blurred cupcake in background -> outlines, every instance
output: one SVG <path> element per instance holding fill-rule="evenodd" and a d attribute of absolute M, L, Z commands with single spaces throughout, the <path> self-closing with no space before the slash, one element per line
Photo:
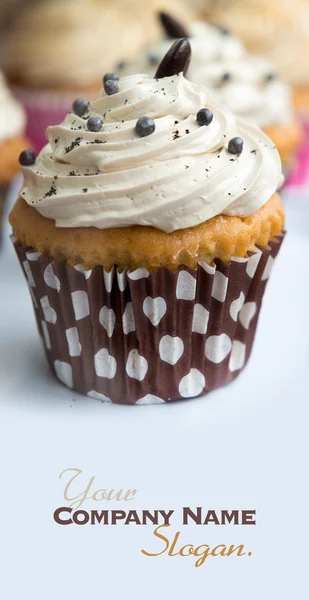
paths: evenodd
<path fill-rule="evenodd" d="M 8 88 L 4 76 L 0 70 L 0 105 L 1 109 L 0 122 L 0 244 L 1 242 L 1 228 L 4 204 L 9 184 L 20 168 L 18 158 L 21 151 L 27 144 L 24 134 L 26 120 L 23 108 L 11 94 Z"/>
<path fill-rule="evenodd" d="M 157 34 L 157 25 L 151 11 L 158 6 L 158 2 L 150 0 L 146 11 L 139 0 L 128 0 L 124 3 L 119 0 L 65 0 L 35 0 L 31 2 L 20 2 L 14 18 L 10 12 L 10 22 L 1 44 L 1 50 L 3 67 L 16 96 L 23 102 L 28 118 L 27 133 L 37 152 L 45 143 L 45 130 L 47 126 L 58 123 L 71 108 L 73 99 L 79 97 L 95 98 L 102 84 L 101 73 L 111 70 L 111 66 L 125 55 L 127 59 L 133 59 L 146 39 L 155 39 Z M 181 2 L 174 2 L 176 9 Z M 187 14 L 185 10 L 180 14 Z"/>
<path fill-rule="evenodd" d="M 38 326 L 51 369 L 61 382 L 81 393 L 108 402 L 132 404 L 159 403 L 198 396 L 230 382 L 240 374 L 250 356 L 263 296 L 273 263 L 283 238 L 284 212 L 277 190 L 282 182 L 281 162 L 273 142 L 259 128 L 236 117 L 225 107 L 214 102 L 206 88 L 190 82 L 182 75 L 188 68 L 191 50 L 187 39 L 176 41 L 158 67 L 154 78 L 138 74 L 122 78 L 110 73 L 98 98 L 87 106 L 75 106 L 76 114 L 68 114 L 63 122 L 46 130 L 49 142 L 37 157 L 27 151 L 21 154 L 25 184 L 10 216 L 16 250 L 32 296 Z"/>
<path fill-rule="evenodd" d="M 176 38 L 185 35 L 190 39 L 192 50 L 192 58 L 186 77 L 192 82 L 206 86 L 213 95 L 214 99 L 226 106 L 237 115 L 256 124 L 267 132 L 277 146 L 285 169 L 289 169 L 292 165 L 296 151 L 302 139 L 302 129 L 294 113 L 291 87 L 280 79 L 273 64 L 267 59 L 247 53 L 242 42 L 227 31 L 224 27 L 211 25 L 201 22 L 194 22 L 187 28 L 173 16 L 160 12 L 159 18 L 168 37 L 162 39 L 142 55 L 137 64 L 125 67 L 123 74 L 136 70 L 153 75 L 157 64 L 167 50 L 172 38 Z"/>
<path fill-rule="evenodd" d="M 301 110 L 309 111 L 309 71 L 308 66 L 309 44 L 309 0 L 235 0 L 231 2 L 227 0 L 193 0 L 194 4 L 200 15 L 213 23 L 220 23 L 242 39 L 249 51 L 258 53 L 272 60 L 280 76 L 295 89 L 295 106 Z"/>

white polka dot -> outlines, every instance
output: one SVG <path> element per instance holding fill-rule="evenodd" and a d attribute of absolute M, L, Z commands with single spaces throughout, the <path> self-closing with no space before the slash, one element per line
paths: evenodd
<path fill-rule="evenodd" d="M 41 323 L 44 339 L 46 348 L 49 349 L 51 349 L 51 345 L 49 333 L 48 329 L 47 324 L 45 321 L 41 321 Z"/>
<path fill-rule="evenodd" d="M 134 315 L 133 309 L 132 302 L 128 302 L 122 316 L 122 322 L 124 334 L 127 334 L 131 332 L 136 330 Z"/>
<path fill-rule="evenodd" d="M 92 390 L 87 393 L 87 397 L 88 395 L 89 397 L 101 400 L 102 402 L 106 402 L 111 403 L 112 401 L 110 398 L 103 394 Z"/>
<path fill-rule="evenodd" d="M 116 317 L 113 309 L 108 309 L 108 307 L 104 306 L 100 309 L 99 316 L 99 321 L 106 331 L 109 338 L 111 338 L 113 334 L 116 320 Z"/>
<path fill-rule="evenodd" d="M 158 325 L 165 314 L 167 310 L 166 302 L 163 298 L 159 296 L 155 298 L 148 297 L 145 298 L 143 305 L 143 311 L 144 313 L 154 326 Z"/>
<path fill-rule="evenodd" d="M 79 272 L 83 274 L 85 278 L 85 279 L 89 279 L 92 273 L 92 269 L 86 271 L 82 264 L 76 264 L 78 265 L 74 265 L 74 269 Z"/>
<path fill-rule="evenodd" d="M 24 268 L 24 269 L 29 285 L 32 287 L 36 287 L 36 286 L 32 273 L 30 266 L 28 261 L 27 260 L 22 263 Z"/>
<path fill-rule="evenodd" d="M 95 371 L 98 376 L 106 378 L 111 379 L 115 376 L 117 368 L 117 364 L 115 358 L 109 354 L 107 349 L 103 348 L 96 353 L 94 357 L 94 361 Z"/>
<path fill-rule="evenodd" d="M 71 293 L 72 301 L 76 320 L 80 320 L 84 318 L 90 314 L 89 302 L 88 297 L 86 292 L 81 290 L 76 291 Z"/>
<path fill-rule="evenodd" d="M 231 302 L 229 312 L 232 319 L 236 322 L 238 317 L 238 314 L 241 309 L 243 305 L 245 300 L 245 296 L 243 292 L 241 292 L 239 297 L 234 300 Z"/>
<path fill-rule="evenodd" d="M 263 272 L 262 279 L 262 281 L 267 280 L 270 275 L 273 266 L 274 260 L 275 259 L 271 256 L 269 256 Z"/>
<path fill-rule="evenodd" d="M 214 276 L 213 282 L 212 293 L 212 297 L 221 302 L 224 302 L 226 298 L 227 291 L 228 285 L 228 278 L 221 272 L 217 270 Z"/>
<path fill-rule="evenodd" d="M 177 299 L 181 299 L 189 301 L 195 299 L 196 287 L 196 280 L 191 274 L 184 270 L 179 272 L 176 289 L 176 295 Z"/>
<path fill-rule="evenodd" d="M 110 293 L 112 289 L 113 282 L 114 268 L 112 268 L 112 270 L 108 272 L 103 269 L 103 274 L 105 286 L 107 292 Z"/>
<path fill-rule="evenodd" d="M 206 334 L 209 318 L 209 311 L 200 304 L 196 303 L 194 307 L 192 327 L 192 331 L 201 334 Z"/>
<path fill-rule="evenodd" d="M 204 262 L 198 262 L 198 265 L 200 265 L 204 271 L 212 275 L 214 275 L 216 268 L 215 267 L 208 264 Z"/>
<path fill-rule="evenodd" d="M 52 262 L 51 264 L 48 264 L 44 271 L 44 280 L 46 284 L 47 285 L 52 288 L 57 290 L 59 293 L 60 289 L 60 282 L 58 277 L 54 274 Z"/>
<path fill-rule="evenodd" d="M 160 341 L 159 346 L 159 351 L 160 357 L 163 361 L 168 363 L 171 365 L 175 365 L 179 360 L 183 354 L 184 350 L 184 344 L 180 337 L 172 337 L 168 335 L 164 335 Z"/>
<path fill-rule="evenodd" d="M 40 300 L 41 305 L 44 315 L 46 321 L 50 323 L 55 324 L 57 320 L 57 316 L 56 312 L 50 305 L 49 301 L 48 296 L 43 296 Z"/>
<path fill-rule="evenodd" d="M 256 314 L 257 306 L 256 302 L 248 302 L 243 305 L 243 306 L 239 314 L 239 320 L 245 329 L 249 329 L 250 323 L 255 314 Z"/>
<path fill-rule="evenodd" d="M 120 273 L 117 272 L 117 274 L 118 286 L 120 291 L 124 291 L 126 287 L 127 283 L 127 275 L 125 271 L 124 271 Z"/>
<path fill-rule="evenodd" d="M 258 266 L 261 256 L 261 252 L 258 252 L 249 257 L 246 270 L 247 274 L 252 278 L 254 276 Z"/>
<path fill-rule="evenodd" d="M 136 401 L 135 405 L 141 405 L 158 404 L 165 403 L 164 400 L 159 397 L 156 396 L 151 394 L 147 394 L 147 395 L 143 397 Z"/>
<path fill-rule="evenodd" d="M 205 389 L 206 383 L 204 375 L 198 370 L 193 367 L 188 374 L 181 379 L 179 386 L 179 392 L 182 397 L 187 398 L 194 397 L 200 394 Z"/>
<path fill-rule="evenodd" d="M 62 362 L 58 360 L 57 360 L 55 361 L 54 362 L 54 366 L 56 373 L 57 376 L 60 381 L 66 385 L 71 388 L 73 387 L 73 381 L 72 368 L 70 364 L 65 362 Z"/>
<path fill-rule="evenodd" d="M 76 327 L 72 327 L 74 328 L 70 328 L 65 331 L 69 350 L 69 354 L 71 357 L 80 356 L 81 352 L 81 345 L 79 339 L 78 331 Z"/>
<path fill-rule="evenodd" d="M 231 350 L 232 344 L 231 339 L 227 335 L 223 333 L 224 334 L 211 336 L 206 340 L 205 349 L 205 354 L 207 359 L 216 364 L 220 363 L 227 357 Z"/>
<path fill-rule="evenodd" d="M 138 280 L 144 278 L 148 278 L 149 276 L 149 272 L 146 270 L 148 269 L 140 268 L 130 272 L 132 271 L 128 271 L 128 277 L 133 280 Z"/>
<path fill-rule="evenodd" d="M 28 260 L 31 261 L 37 261 L 41 255 L 41 253 L 39 252 L 27 252 L 26 255 Z"/>
<path fill-rule="evenodd" d="M 148 364 L 146 359 L 138 353 L 138 350 L 134 349 L 129 352 L 126 367 L 126 371 L 128 375 L 132 378 L 136 379 L 141 382 L 145 377 L 148 370 Z"/>
<path fill-rule="evenodd" d="M 246 349 L 245 344 L 239 341 L 235 340 L 233 343 L 232 348 L 229 364 L 229 369 L 232 373 L 233 372 L 240 369 L 244 366 L 245 361 Z"/>

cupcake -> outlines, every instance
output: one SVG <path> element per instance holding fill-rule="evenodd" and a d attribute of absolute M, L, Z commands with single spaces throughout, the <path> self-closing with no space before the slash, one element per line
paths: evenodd
<path fill-rule="evenodd" d="M 48 125 L 55 125 L 62 120 L 76 97 L 96 98 L 102 85 L 101 74 L 110 69 L 112 64 L 123 59 L 124 51 L 128 59 L 133 59 L 148 35 L 150 40 L 156 38 L 156 28 L 155 19 L 151 20 L 151 7 L 157 3 L 151 0 L 147 14 L 139 0 L 129 0 L 124 4 L 118 0 L 111 3 L 106 0 L 40 0 L 20 7 L 2 43 L 3 67 L 15 94 L 24 105 L 28 119 L 27 135 L 38 152 L 45 143 L 45 130 Z"/>
<path fill-rule="evenodd" d="M 308 31 L 309 7 L 307 0 L 271 0 L 234 0 L 232 4 L 227 0 L 221 0 L 215 3 L 210 0 L 204 0 L 201 4 L 201 14 L 213 23 L 220 23 L 228 28 L 243 40 L 246 46 L 250 51 L 258 53 L 272 60 L 281 77 L 295 89 L 295 100 L 297 108 L 308 110 L 309 106 L 309 77 L 307 59 L 309 48 L 309 35 Z"/>
<path fill-rule="evenodd" d="M 31 293 L 39 330 L 52 371 L 67 386 L 83 394 L 114 403 L 138 404 L 157 403 L 199 396 L 235 379 L 249 359 L 265 286 L 283 237 L 284 213 L 277 191 L 282 182 L 281 161 L 273 142 L 258 128 L 237 118 L 227 108 L 213 102 L 206 88 L 189 82 L 184 76 L 190 59 L 190 43 L 185 39 L 175 42 L 159 66 L 154 78 L 145 75 L 105 78 L 105 86 L 97 100 L 76 108 L 76 114 L 69 114 L 61 124 L 47 129 L 48 144 L 35 159 L 26 152 L 21 157 L 25 184 L 10 216 L 15 247 Z"/>
<path fill-rule="evenodd" d="M 1 242 L 1 228 L 3 209 L 8 186 L 10 182 L 19 170 L 18 156 L 26 143 L 24 135 L 25 121 L 25 117 L 24 112 L 21 106 L 12 96 L 9 91 L 3 74 L 0 71 L 0 104 L 1 108 L 0 131 L 0 244 Z"/>
<path fill-rule="evenodd" d="M 238 116 L 251 121 L 265 130 L 277 146 L 285 169 L 289 169 L 293 164 L 295 155 L 302 139 L 302 129 L 294 113 L 291 87 L 280 79 L 273 64 L 267 59 L 247 53 L 243 44 L 235 37 L 228 33 L 226 29 L 200 22 L 193 22 L 187 32 L 181 23 L 166 13 L 160 13 L 159 17 L 166 33 L 169 37 L 165 38 L 144 53 L 136 65 L 131 65 L 124 70 L 124 74 L 137 70 L 154 75 L 156 62 L 161 60 L 169 46 L 171 37 L 178 37 L 187 33 L 192 47 L 192 59 L 186 76 L 191 81 L 208 87 L 215 100 L 225 105 Z"/>

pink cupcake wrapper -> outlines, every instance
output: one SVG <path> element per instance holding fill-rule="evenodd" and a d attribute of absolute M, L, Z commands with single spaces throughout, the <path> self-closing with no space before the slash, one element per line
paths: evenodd
<path fill-rule="evenodd" d="M 38 153 L 47 142 L 45 133 L 48 126 L 57 125 L 62 122 L 68 112 L 72 107 L 72 103 L 77 95 L 73 93 L 64 93 L 48 91 L 25 90 L 19 87 L 13 87 L 13 93 L 23 106 L 27 116 L 26 136 L 31 142 L 34 150 Z"/>
<path fill-rule="evenodd" d="M 304 188 L 309 194 L 309 119 L 305 119 L 303 123 L 304 135 L 304 140 L 297 153 L 295 167 L 292 172 L 288 177 L 286 183 L 286 187 L 292 190 L 294 189 L 298 191 Z"/>

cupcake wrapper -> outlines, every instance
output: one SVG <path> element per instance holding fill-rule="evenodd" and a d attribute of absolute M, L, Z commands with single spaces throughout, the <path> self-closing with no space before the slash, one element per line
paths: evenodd
<path fill-rule="evenodd" d="M 263 295 L 274 259 L 278 252 L 283 238 L 283 234 L 265 248 L 261 248 L 247 258 L 234 258 L 229 265 L 217 260 L 214 267 L 201 262 L 196 270 L 183 266 L 176 273 L 163 268 L 152 274 L 143 268 L 119 273 L 115 267 L 110 273 L 98 266 L 88 272 L 80 265 L 72 267 L 24 248 L 15 241 L 15 247 L 30 289 L 39 330 L 43 340 L 48 360 L 56 376 L 66 385 L 81 393 L 109 402 L 131 404 L 147 404 L 199 396 L 231 381 L 240 373 L 250 355 Z"/>
<path fill-rule="evenodd" d="M 34 150 L 38 153 L 47 142 L 45 133 L 48 126 L 57 125 L 63 121 L 68 111 L 72 109 L 72 101 L 78 96 L 74 94 L 48 91 L 25 90 L 19 87 L 13 87 L 13 91 L 15 96 L 22 104 L 26 113 L 27 120 L 26 131 L 26 137 L 31 141 Z"/>
<path fill-rule="evenodd" d="M 308 196 L 309 182 L 309 118 L 303 120 L 302 124 L 304 132 L 304 139 L 302 144 L 297 153 L 295 168 L 289 174 L 286 181 L 286 188 L 289 190 L 294 191 L 298 193 L 304 193 L 304 195 Z"/>

